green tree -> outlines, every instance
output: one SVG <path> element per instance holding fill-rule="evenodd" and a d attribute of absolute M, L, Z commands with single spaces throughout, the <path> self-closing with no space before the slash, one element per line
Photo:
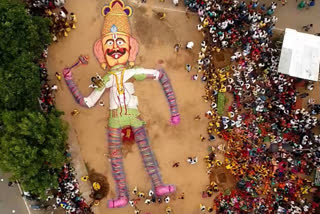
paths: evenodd
<path fill-rule="evenodd" d="M 51 188 L 56 188 L 58 184 L 57 181 L 57 172 L 61 170 L 61 167 L 65 161 L 64 151 L 65 153 L 65 142 L 67 138 L 66 126 L 59 118 L 61 113 L 55 112 L 45 115 L 39 112 L 25 111 L 18 112 L 16 111 L 3 111 L 0 116 L 0 168 L 6 172 L 12 173 L 12 178 L 20 181 L 24 189 L 38 195 L 44 196 L 46 191 Z"/>
<path fill-rule="evenodd" d="M 49 20 L 43 17 L 31 16 L 27 11 L 22 1 L 16 0 L 0 0 L 0 170 L 11 173 L 14 180 L 19 180 L 25 190 L 37 195 L 44 196 L 47 190 L 58 186 L 57 174 L 61 169 L 66 160 L 64 155 L 67 136 L 67 128 L 60 118 L 61 113 L 55 110 L 48 114 L 40 112 L 39 104 L 37 100 L 40 94 L 40 79 L 38 62 L 45 47 L 50 41 Z"/>
<path fill-rule="evenodd" d="M 36 63 L 40 58 L 43 50 L 50 42 L 50 33 L 49 31 L 50 21 L 44 17 L 31 16 L 27 11 L 24 4 L 20 1 L 12 0 L 1 0 L 0 3 L 0 83 L 0 109 L 21 110 L 27 108 L 34 109 L 38 107 L 37 98 L 40 92 L 39 68 Z"/>

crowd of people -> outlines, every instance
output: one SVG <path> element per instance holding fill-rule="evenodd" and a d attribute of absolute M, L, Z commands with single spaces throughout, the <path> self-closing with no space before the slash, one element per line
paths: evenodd
<path fill-rule="evenodd" d="M 57 8 L 55 7 L 60 7 L 64 6 L 64 5 L 66 1 L 64 0 L 25 0 L 25 1 L 30 9 L 31 9 L 30 12 L 34 14 L 41 15 L 46 8 L 53 9 Z"/>
<path fill-rule="evenodd" d="M 53 196 L 57 202 L 53 206 L 54 210 L 60 207 L 66 210 L 66 213 L 73 214 L 91 214 L 91 208 L 86 203 L 79 190 L 79 184 L 75 177 L 75 172 L 74 168 L 69 164 L 71 163 L 66 163 L 61 170 L 58 181 L 59 185 L 57 192 Z M 40 106 L 41 110 L 45 113 L 50 113 L 54 108 L 54 94 L 58 89 L 58 85 L 49 85 L 48 73 L 45 62 L 47 57 L 48 51 L 49 50 L 45 49 L 42 55 L 42 62 L 39 63 L 39 67 L 41 86 L 41 91 L 39 101 Z M 55 75 L 58 81 L 62 79 L 61 75 L 58 71 Z M 70 157 L 70 154 L 66 152 L 66 157 Z"/>
<path fill-rule="evenodd" d="M 79 184 L 76 178 L 75 177 L 75 169 L 69 164 L 71 163 L 66 163 L 62 169 L 59 175 L 59 180 L 58 178 L 59 185 L 57 194 L 55 195 L 56 199 L 56 203 L 54 207 L 57 208 L 57 207 L 61 207 L 66 210 L 66 214 L 91 214 L 93 213 L 90 208 L 90 206 L 86 203 L 84 199 L 81 195 L 79 188 Z"/>
<path fill-rule="evenodd" d="M 312 129 L 320 124 L 316 116 L 319 112 L 319 104 L 310 103 L 308 107 L 304 108 L 299 104 L 308 94 L 298 92 L 297 85 L 304 81 L 307 90 L 313 90 L 313 83 L 281 74 L 277 72 L 281 49 L 276 44 L 273 40 L 273 29 L 278 18 L 273 15 L 278 3 L 272 1 L 270 5 L 261 4 L 256 0 L 250 2 L 230 0 L 191 0 L 186 3 L 189 9 L 198 13 L 201 23 L 197 27 L 204 35 L 199 55 L 198 66 L 199 75 L 203 74 L 202 81 L 206 82 L 204 100 L 211 103 L 211 107 L 206 116 L 209 120 L 208 133 L 210 137 L 215 134 L 226 141 L 227 145 L 223 166 L 231 172 L 236 180 L 236 186 L 228 191 L 220 192 L 208 209 L 209 213 L 215 210 L 220 213 L 314 213 L 319 212 L 319 187 L 315 184 L 311 175 L 320 165 L 320 136 L 315 134 Z M 221 104 L 217 98 L 226 92 L 231 93 L 233 97 L 232 105 L 228 107 L 224 115 L 219 115 L 217 110 Z M 215 67 L 214 57 L 222 54 L 226 55 L 232 49 L 231 64 L 226 67 Z M 217 167 L 214 152 L 207 157 L 208 168 Z M 312 200 L 306 200 L 307 196 L 312 196 Z M 201 204 L 201 210 L 205 211 L 205 206 Z"/>
<path fill-rule="evenodd" d="M 59 89 L 57 85 L 54 85 L 50 86 L 48 82 L 48 72 L 46 66 L 47 65 L 43 62 L 42 62 L 40 63 L 39 64 L 39 69 L 41 85 L 41 91 L 39 101 L 40 106 L 42 111 L 46 113 L 48 113 L 52 111 L 54 107 L 54 92 Z M 44 60 L 46 60 L 47 56 L 47 50 L 48 49 L 44 50 L 43 59 Z"/>
<path fill-rule="evenodd" d="M 161 197 L 157 197 L 154 192 L 153 190 L 149 190 L 148 194 L 138 189 L 138 187 L 134 187 L 134 188 L 131 193 L 132 193 L 132 197 L 130 201 L 129 202 L 130 206 L 134 208 L 134 213 L 136 214 L 140 214 L 143 212 L 138 208 L 140 205 L 140 201 L 145 204 L 148 205 L 158 203 L 160 204 L 164 202 L 167 204 L 170 202 L 170 198 L 169 196 Z M 166 214 L 171 214 L 173 211 L 171 207 L 170 206 L 166 206 Z M 184 199 L 184 194 L 182 193 L 179 197 L 178 199 Z M 148 214 L 152 214 L 150 213 L 145 213 Z M 177 167 L 180 165 L 178 164 L 179 165 L 175 167 Z"/>
<path fill-rule="evenodd" d="M 188 0 L 187 5 L 190 11 L 196 11 L 199 15 L 201 23 L 196 27 L 204 36 L 199 54 L 197 73 L 192 76 L 192 80 L 197 80 L 202 73 L 201 79 L 205 84 L 205 101 L 210 102 L 210 108 L 205 115 L 209 120 L 208 131 L 209 139 L 215 139 L 214 134 L 227 141 L 227 150 L 219 146 L 219 150 L 224 152 L 225 161 L 221 162 L 215 158 L 215 151 L 211 151 L 205 160 L 208 165 L 208 173 L 214 173 L 214 167 L 226 167 L 236 179 L 236 186 L 229 191 L 221 192 L 217 183 L 211 181 L 205 197 L 212 197 L 215 192 L 219 192 L 207 209 L 203 204 L 199 205 L 201 211 L 224 213 L 315 213 L 320 204 L 319 188 L 311 177 L 316 168 L 320 168 L 320 135 L 315 134 L 312 129 L 320 124 L 317 116 L 320 112 L 320 104 L 316 104 L 311 98 L 308 107 L 302 108 L 298 101 L 307 97 L 308 93 L 299 93 L 296 86 L 303 81 L 277 72 L 281 49 L 276 46 L 272 38 L 277 17 L 273 15 L 278 3 L 272 1 L 270 5 L 260 4 L 257 0 L 253 0 L 249 3 L 232 0 Z M 63 207 L 67 213 L 91 213 L 90 208 L 85 202 L 79 191 L 79 185 L 75 178 L 74 169 L 69 164 L 65 164 L 59 176 L 59 187 L 56 196 L 56 207 Z M 53 40 L 57 41 L 59 36 L 67 36 L 77 21 L 76 16 L 72 13 L 67 17 L 68 11 L 60 5 L 55 5 L 56 1 L 31 1 L 31 8 L 45 8 L 44 12 L 47 16 L 52 18 L 53 24 L 51 29 Z M 41 95 L 39 101 L 43 112 L 50 112 L 54 106 L 54 91 L 58 89 L 56 85 L 49 87 L 47 70 L 44 63 L 40 63 Z M 142 199 L 147 204 L 158 202 L 151 191 L 147 197 L 136 189 L 132 193 L 138 198 L 129 202 L 135 209 L 135 213 L 140 213 L 136 203 Z M 218 97 L 227 92 L 233 95 L 232 105 L 228 107 L 224 115 L 218 114 L 218 108 L 222 105 L 219 101 Z M 231 64 L 222 68 L 215 67 L 214 57 L 227 52 L 232 49 Z M 314 87 L 312 82 L 304 81 L 305 89 L 311 91 Z M 188 162 L 194 165 L 197 161 L 197 157 L 188 157 Z M 54 11 L 57 7 L 61 7 L 58 16 Z M 192 66 L 187 64 L 186 69 L 190 72 Z M 187 48 L 192 49 L 193 45 L 188 43 Z M 163 200 L 167 203 L 171 200 L 168 197 Z M 165 212 L 171 213 L 170 206 Z M 308 200 L 306 196 L 311 196 L 312 200 Z M 58 80 L 62 77 L 57 73 Z M 176 162 L 174 168 L 180 165 Z M 48 54 L 45 50 L 44 57 Z"/>
<path fill-rule="evenodd" d="M 57 42 L 60 38 L 69 36 L 68 35 L 71 30 L 76 28 L 77 18 L 75 14 L 71 12 L 70 14 L 67 9 L 64 7 L 65 1 L 66 0 L 26 0 L 27 5 L 29 13 L 34 15 L 38 15 L 42 16 L 47 17 L 51 20 L 50 31 L 52 38 L 53 41 Z"/>
<path fill-rule="evenodd" d="M 305 8 L 309 9 L 309 8 L 314 6 L 315 4 L 315 0 L 308 1 L 310 0 L 306 1 L 302 0 L 302 2 L 301 0 L 297 7 L 299 8 L 297 9 L 301 9 Z"/>

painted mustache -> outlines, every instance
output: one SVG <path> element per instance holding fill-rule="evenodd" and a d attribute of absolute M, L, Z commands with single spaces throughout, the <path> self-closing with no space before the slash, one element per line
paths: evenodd
<path fill-rule="evenodd" d="M 115 50 L 107 49 L 106 52 L 108 56 L 110 56 L 115 59 L 118 59 L 126 53 L 126 49 L 122 48 L 119 48 L 119 50 Z"/>

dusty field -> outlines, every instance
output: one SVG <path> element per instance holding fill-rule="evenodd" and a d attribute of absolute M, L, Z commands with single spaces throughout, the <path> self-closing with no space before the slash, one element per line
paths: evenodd
<path fill-rule="evenodd" d="M 207 111 L 208 106 L 201 97 L 204 91 L 201 81 L 192 81 L 189 74 L 184 69 L 186 62 L 195 65 L 202 35 L 195 30 L 198 23 L 197 16 L 192 15 L 190 19 L 186 19 L 183 6 L 173 7 L 170 1 L 163 4 L 155 0 L 148 0 L 147 4 L 139 7 L 135 3 L 131 3 L 134 9 L 131 25 L 133 30 L 133 36 L 137 38 L 140 44 L 140 49 L 136 64 L 146 68 L 155 68 L 159 66 L 163 66 L 171 79 L 177 98 L 182 120 L 179 126 L 175 127 L 169 126 L 169 112 L 166 100 L 159 83 L 155 81 L 135 82 L 136 94 L 139 98 L 140 110 L 144 119 L 147 123 L 147 128 L 153 150 L 158 160 L 162 174 L 164 182 L 175 184 L 177 188 L 177 194 L 173 196 L 170 205 L 176 214 L 184 214 L 199 213 L 199 204 L 203 203 L 209 206 L 212 199 L 201 199 L 201 193 L 209 181 L 204 163 L 202 159 L 207 153 L 208 142 L 200 142 L 200 134 L 205 135 L 207 122 L 202 113 Z M 67 1 L 66 8 L 71 12 L 75 12 L 78 17 L 77 29 L 72 31 L 69 36 L 58 43 L 50 46 L 48 61 L 48 69 L 51 75 L 52 83 L 57 83 L 54 73 L 73 63 L 80 54 L 88 54 L 90 58 L 89 65 L 75 70 L 73 74 L 80 89 L 85 96 L 89 94 L 91 90 L 88 86 L 90 82 L 90 78 L 97 73 L 104 75 L 93 54 L 93 46 L 100 33 L 103 21 L 100 10 L 106 2 L 101 0 L 80 0 L 76 1 Z M 111 188 L 108 199 L 113 198 L 115 194 L 114 183 L 111 174 L 111 167 L 105 155 L 107 152 L 106 129 L 108 114 L 108 93 L 103 96 L 106 107 L 97 106 L 91 109 L 84 109 L 77 105 L 63 81 L 57 84 L 61 87 L 56 96 L 56 104 L 58 108 L 66 113 L 64 118 L 69 124 L 70 129 L 75 129 L 82 156 L 89 166 L 107 177 Z M 134 145 L 124 159 L 128 185 L 131 191 L 137 185 L 141 190 L 148 191 L 151 185 L 136 145 Z M 312 13 L 305 11 L 299 11 L 299 15 L 304 13 L 303 18 L 290 19 L 295 10 L 295 1 L 291 3 L 282 9 L 279 1 L 280 14 L 278 10 L 280 27 L 289 26 L 295 28 L 309 23 L 313 19 L 319 19 L 319 14 L 315 15 L 317 8 L 312 8 Z M 99 208 L 101 213 L 120 214 L 133 213 L 133 209 L 129 206 L 121 209 L 106 209 L 106 200 L 103 200 Z M 141 202 L 139 208 L 145 213 L 159 214 L 164 213 L 165 204 L 157 204 L 146 206 Z M 164 7 L 183 12 L 167 11 L 167 18 L 163 21 L 158 20 L 153 13 L 151 6 Z M 196 43 L 192 51 L 181 50 L 177 55 L 172 47 L 179 42 L 184 46 L 190 39 Z M 187 156 L 198 156 L 199 162 L 195 165 L 190 165 L 186 162 Z M 75 108 L 80 109 L 80 114 L 76 117 L 71 117 L 70 112 Z M 180 167 L 172 169 L 172 163 L 180 161 Z M 185 192 L 185 200 L 177 199 L 181 192 Z M 202 119 L 196 122 L 193 118 L 200 113 Z M 217 139 L 212 145 L 217 145 L 222 142 Z"/>

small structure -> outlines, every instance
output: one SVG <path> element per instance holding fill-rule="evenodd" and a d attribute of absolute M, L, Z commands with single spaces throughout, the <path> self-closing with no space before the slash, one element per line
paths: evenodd
<path fill-rule="evenodd" d="M 298 32 L 292 29 L 286 28 L 282 46 L 280 60 L 278 68 L 278 72 L 292 76 L 308 80 L 318 81 L 319 70 L 320 58 L 320 37 L 305 33 Z"/>

